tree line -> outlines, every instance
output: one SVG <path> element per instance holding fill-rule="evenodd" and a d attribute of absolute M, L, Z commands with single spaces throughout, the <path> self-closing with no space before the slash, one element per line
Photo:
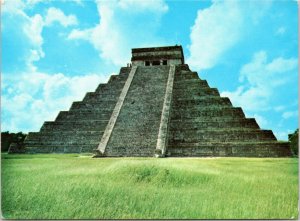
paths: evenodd
<path fill-rule="evenodd" d="M 4 132 L 1 132 L 1 152 L 7 152 L 9 148 L 9 146 L 13 143 L 15 143 L 21 146 L 23 146 L 24 140 L 27 135 L 28 134 L 26 134 L 22 132 L 15 133 L 11 133 L 8 131 Z"/>
<path fill-rule="evenodd" d="M 288 135 L 288 137 L 290 144 L 291 149 L 294 155 L 298 156 L 299 139 L 299 128 L 293 133 Z"/>

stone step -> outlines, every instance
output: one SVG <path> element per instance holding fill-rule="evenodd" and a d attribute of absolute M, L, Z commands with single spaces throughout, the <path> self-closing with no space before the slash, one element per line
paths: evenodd
<path fill-rule="evenodd" d="M 31 140 L 27 142 L 25 146 L 28 147 L 45 147 L 49 146 L 56 147 L 65 147 L 65 148 L 73 146 L 98 146 L 100 141 L 98 140 L 89 140 L 86 142 L 85 142 L 78 140 L 41 140 L 35 139 L 37 140 Z"/>
<path fill-rule="evenodd" d="M 122 88 L 120 88 L 116 90 L 107 90 L 99 92 L 91 92 L 93 93 L 87 96 L 93 97 L 98 96 L 119 96 L 122 90 Z"/>
<path fill-rule="evenodd" d="M 64 132 L 59 131 L 43 132 L 30 132 L 28 133 L 28 137 L 35 138 L 33 137 L 48 136 L 60 136 L 64 137 L 69 136 L 75 137 L 82 136 L 95 136 L 103 133 L 103 131 L 93 130 L 83 130 L 75 131 L 69 130 L 71 131 L 62 131 Z"/>
<path fill-rule="evenodd" d="M 123 83 L 126 82 L 128 75 L 111 75 L 109 78 L 108 82 L 105 84 L 110 85 L 118 85 Z"/>
<path fill-rule="evenodd" d="M 107 92 L 113 92 L 117 90 L 122 90 L 123 87 L 126 81 L 124 80 L 118 80 L 120 81 L 116 81 L 105 84 L 99 84 L 95 91 L 96 93 Z"/>
<path fill-rule="evenodd" d="M 173 121 L 185 121 L 189 122 L 190 121 L 194 121 L 195 123 L 196 124 L 204 122 L 214 122 L 218 123 L 234 121 L 239 121 L 239 122 L 247 118 L 235 116 L 217 117 L 190 117 L 192 118 L 183 117 L 179 116 L 181 117 L 175 118 L 171 117 L 171 123 L 170 121 L 171 125 Z"/>
<path fill-rule="evenodd" d="M 111 75 L 108 81 L 108 83 L 110 83 L 114 81 L 126 81 L 127 78 L 130 71 L 129 72 L 125 74 L 126 73 L 116 75 L 112 74 L 114 75 Z"/>
<path fill-rule="evenodd" d="M 232 105 L 230 99 L 226 97 L 212 96 L 202 96 L 202 97 L 191 99 L 189 99 L 173 98 L 172 104 L 173 103 L 172 108 L 178 109 L 176 108 L 180 107 L 185 106 L 191 107 L 194 107 L 194 105 L 208 106 L 215 105 L 226 105 L 231 107 Z"/>
<path fill-rule="evenodd" d="M 207 142 L 214 141 L 225 142 L 242 140 L 247 141 L 253 141 L 272 140 L 276 140 L 276 138 L 271 130 L 264 130 L 244 129 L 240 128 L 236 129 L 222 129 L 204 130 L 194 129 L 186 130 L 178 131 L 180 130 L 173 131 L 169 131 L 169 141 L 171 144 L 175 144 L 187 142 Z"/>
<path fill-rule="evenodd" d="M 107 89 L 107 84 L 101 83 L 100 83 L 97 88 L 96 87 L 95 93 L 101 93 L 108 90 L 110 89 Z"/>
<path fill-rule="evenodd" d="M 83 102 L 88 103 L 92 103 L 107 102 L 112 102 L 116 103 L 118 99 L 118 96 L 114 96 L 116 97 L 104 97 L 100 98 L 98 97 L 86 99 L 83 100 Z"/>
<path fill-rule="evenodd" d="M 98 145 L 99 144 L 68 144 L 67 147 L 65 143 L 55 143 L 57 144 L 51 143 L 40 145 L 42 144 L 33 144 L 29 146 L 27 145 L 24 147 L 28 150 L 25 151 L 28 153 L 92 153 L 94 149 L 96 149 Z"/>
<path fill-rule="evenodd" d="M 161 84 L 161 80 L 157 81 L 158 82 L 153 82 L 153 84 L 151 85 L 148 84 L 146 79 L 145 81 L 134 84 L 132 84 L 130 88 L 132 91 L 136 91 L 139 90 L 141 94 L 142 92 L 143 94 L 147 93 L 150 90 L 157 95 L 163 96 L 159 91 L 163 90 L 161 89 L 166 89 L 163 87 L 165 86 Z M 128 97 L 130 97 L 129 95 Z M 143 97 L 142 95 L 141 97 Z"/>
<path fill-rule="evenodd" d="M 104 94 L 98 94 L 94 92 L 90 92 L 86 94 L 83 100 L 83 101 L 96 99 L 99 100 L 108 100 L 113 99 L 111 100 L 118 98 L 120 94 L 120 93 Z"/>
<path fill-rule="evenodd" d="M 260 130 L 240 128 L 222 129 L 224 128 L 219 129 L 204 129 L 206 130 L 197 129 L 175 130 L 169 130 L 169 137 L 170 141 L 175 142 L 190 142 L 190 140 L 205 141 L 214 141 L 212 140 L 225 141 L 223 142 L 234 140 L 256 140 L 263 139 L 276 140 L 276 138 L 271 130 Z"/>
<path fill-rule="evenodd" d="M 60 122 L 46 121 L 41 128 L 40 132 L 59 131 L 75 131 L 81 129 L 79 130 L 88 131 L 104 131 L 105 128 L 108 122 L 108 120 L 94 120 L 96 121 L 90 120 L 84 120 L 86 121 Z"/>
<path fill-rule="evenodd" d="M 162 66 L 158 67 L 150 66 L 150 67 L 137 68 L 137 73 L 134 78 L 135 81 L 137 81 L 137 83 L 145 83 L 147 84 L 145 85 L 150 85 L 143 81 L 147 81 L 151 80 L 151 82 L 150 86 L 153 85 L 152 82 L 161 82 L 161 79 L 164 78 L 166 79 L 168 76 L 169 70 L 169 66 Z M 135 77 L 139 74 L 138 78 Z M 135 83 L 134 85 L 136 85 Z"/>
<path fill-rule="evenodd" d="M 180 72 L 182 73 L 175 74 L 175 77 L 174 77 L 176 81 L 179 80 L 197 79 L 199 79 L 198 73 L 197 72 L 185 71 Z"/>
<path fill-rule="evenodd" d="M 220 109 L 203 108 L 199 107 L 199 108 L 188 109 L 184 107 L 185 108 L 179 108 L 175 110 L 172 111 L 172 118 L 186 118 L 205 117 L 228 117 L 234 116 L 241 117 L 245 117 L 244 113 L 242 109 L 238 107 L 236 108 L 218 108 Z"/>
<path fill-rule="evenodd" d="M 121 67 L 119 72 L 121 76 L 122 75 L 128 75 L 130 73 L 131 69 L 131 67 Z"/>
<path fill-rule="evenodd" d="M 201 106 L 201 105 L 189 107 L 188 106 L 184 106 L 176 107 L 177 108 L 172 111 L 182 111 L 180 112 L 187 111 L 201 111 L 205 112 L 210 111 L 222 111 L 229 112 L 233 110 L 236 110 L 243 111 L 241 107 L 237 107 L 225 105 L 213 104 L 215 105 L 205 106 Z M 214 99 L 215 99 L 215 96 L 210 96 Z M 207 99 L 203 99 L 201 100 L 206 100 Z M 201 98 L 199 99 L 200 101 L 201 99 Z"/>
<path fill-rule="evenodd" d="M 105 94 L 119 93 L 122 89 L 125 83 L 125 81 L 120 81 L 122 82 L 118 82 L 114 83 L 115 82 L 108 84 L 99 84 L 94 93 L 98 94 L 102 94 L 107 93 Z"/>
<path fill-rule="evenodd" d="M 112 109 L 107 110 L 106 108 L 101 109 L 101 108 L 97 109 L 82 109 L 82 110 L 80 109 L 68 111 L 61 111 L 63 112 L 62 115 L 66 115 L 69 116 L 76 115 L 74 116 L 79 115 L 77 116 L 81 115 L 90 114 L 94 115 L 93 114 L 97 116 L 99 115 L 103 115 L 103 114 L 107 115 L 111 114 L 112 110 Z M 99 120 L 101 120 L 100 118 Z"/>
<path fill-rule="evenodd" d="M 225 118 L 219 119 L 219 121 L 212 121 L 211 119 L 203 120 L 203 118 L 192 118 L 194 119 L 176 120 L 171 120 L 169 126 L 170 130 L 175 130 L 196 129 L 207 129 L 228 128 L 248 128 L 259 129 L 259 127 L 257 123 L 254 118 L 237 118 L 239 119 Z"/>
<path fill-rule="evenodd" d="M 209 86 L 206 80 L 194 79 L 186 79 L 180 80 L 174 80 L 174 89 L 187 89 L 189 90 L 193 88 L 209 87 Z"/>
<path fill-rule="evenodd" d="M 122 147 L 133 148 L 131 147 L 150 148 L 154 147 L 155 149 L 157 140 L 158 134 L 158 130 L 154 131 L 147 130 L 149 131 L 143 130 L 145 131 L 125 131 L 125 135 L 123 131 L 114 131 L 109 141 L 108 146 L 112 148 Z"/>
<path fill-rule="evenodd" d="M 100 107 L 96 107 L 92 110 L 95 111 L 96 113 L 103 112 L 112 112 L 114 108 L 114 106 L 107 106 L 109 107 L 102 106 L 98 106 Z M 86 112 L 91 111 L 91 109 L 86 107 L 81 107 L 83 108 L 70 109 L 69 112 Z"/>
<path fill-rule="evenodd" d="M 56 121 L 60 122 L 61 121 L 80 120 L 88 119 L 91 120 L 105 120 L 110 118 L 111 114 L 111 112 L 107 111 L 97 112 L 95 111 L 87 113 L 87 112 L 82 111 L 78 112 L 72 111 L 60 111 L 58 115 L 55 120 Z"/>
<path fill-rule="evenodd" d="M 143 108 L 136 110 L 132 110 L 125 108 L 121 111 L 120 115 L 119 122 L 125 125 L 126 126 L 131 127 L 130 125 L 136 124 L 135 125 L 135 126 L 148 124 L 152 124 L 159 125 L 160 120 L 161 116 L 161 111 L 160 111 L 157 109 L 150 109 L 145 107 L 141 107 Z"/>
<path fill-rule="evenodd" d="M 183 64 L 179 65 L 176 65 L 175 73 L 175 77 L 178 73 L 179 74 L 183 71 L 191 71 L 188 65 L 189 64 Z"/>
<path fill-rule="evenodd" d="M 115 107 L 116 103 L 116 101 L 109 100 L 111 101 L 106 101 L 88 102 L 79 101 L 73 102 L 73 103 L 70 109 L 70 110 L 83 109 L 95 109 L 95 110 L 103 108 L 112 109 Z"/>
<path fill-rule="evenodd" d="M 99 142 L 103 134 L 103 131 L 52 131 L 50 132 L 32 132 L 28 134 L 28 139 L 27 137 L 26 142 L 27 144 L 40 142 L 43 143 L 51 143 L 55 142 L 68 143 L 75 143 L 73 142 L 80 143 L 90 143 Z"/>
<path fill-rule="evenodd" d="M 200 87 L 198 88 L 194 88 L 190 90 L 189 88 L 185 89 L 178 89 L 174 90 L 173 95 L 173 97 L 182 98 L 197 97 L 201 96 L 210 95 L 220 96 L 219 92 L 216 88 L 204 87 Z"/>
<path fill-rule="evenodd" d="M 143 96 L 142 97 L 143 93 L 140 93 L 141 97 L 140 98 L 134 97 L 129 96 L 125 98 L 126 102 L 125 106 L 130 106 L 139 110 L 141 108 L 146 109 L 142 107 L 144 107 L 155 108 L 153 107 L 157 108 L 158 104 L 157 103 L 158 101 L 162 101 L 164 98 L 165 97 L 160 94 L 155 92 L 153 92 L 153 96 L 155 96 L 155 98 L 151 99 L 147 98 L 147 96 Z M 144 104 L 142 104 L 142 102 L 147 102 Z M 162 108 L 162 104 L 158 106 L 161 106 Z"/>
<path fill-rule="evenodd" d="M 91 93 L 87 93 L 83 100 L 83 102 L 100 101 L 116 101 L 118 99 L 119 95 L 120 94 L 96 94 L 93 92 Z"/>
<path fill-rule="evenodd" d="M 248 157 L 287 157 L 291 155 L 288 142 L 266 141 L 264 142 L 225 142 L 195 143 L 186 143 L 178 144 L 175 146 L 168 146 L 167 155 L 173 157 L 182 157 L 189 156 L 187 157 L 219 156 Z"/>
<path fill-rule="evenodd" d="M 132 132 L 137 131 L 141 133 L 149 133 L 149 131 L 154 131 L 155 134 L 157 134 L 160 123 L 161 122 L 156 119 L 152 120 L 147 118 L 140 120 L 138 119 L 137 121 L 134 117 L 122 118 L 118 119 L 118 122 L 114 130 L 115 131 L 119 133 L 123 133 L 124 136 L 126 136 L 127 132 Z"/>
<path fill-rule="evenodd" d="M 151 80 L 151 84 L 148 84 L 147 81 L 149 81 L 149 77 L 147 76 L 143 76 L 138 78 L 138 84 L 134 84 L 133 86 L 141 86 L 145 87 L 158 86 L 156 83 L 162 82 L 161 81 L 162 77 L 165 78 L 167 78 L 168 74 L 167 76 L 166 73 L 160 77 L 156 76 L 154 76 Z M 158 84 L 160 85 L 162 84 Z"/>
<path fill-rule="evenodd" d="M 114 146 L 114 148 L 109 148 L 105 153 L 107 156 L 112 157 L 129 157 L 127 156 L 134 157 L 153 157 L 155 153 L 155 147 L 149 147 L 151 148 L 146 147 L 134 146 L 126 147 L 128 146 Z"/>

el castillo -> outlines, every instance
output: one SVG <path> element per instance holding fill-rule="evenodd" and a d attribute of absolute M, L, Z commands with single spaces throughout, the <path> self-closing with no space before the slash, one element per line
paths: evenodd
<path fill-rule="evenodd" d="M 279 142 L 271 130 L 261 129 L 254 118 L 246 118 L 243 110 L 239 107 L 233 107 L 229 98 L 221 97 L 217 88 L 211 88 L 206 80 L 199 78 L 197 72 L 193 72 L 185 62 L 182 46 L 174 46 L 143 48 L 132 48 L 131 64 L 126 67 L 121 67 L 119 75 L 112 75 L 106 84 L 100 84 L 94 92 L 88 92 L 82 101 L 74 101 L 69 110 L 60 112 L 54 121 L 45 121 L 39 132 L 30 132 L 25 141 L 25 148 L 27 153 L 95 153 L 94 157 L 205 157 L 209 156 L 242 157 L 287 157 L 292 155 L 288 142 Z"/>

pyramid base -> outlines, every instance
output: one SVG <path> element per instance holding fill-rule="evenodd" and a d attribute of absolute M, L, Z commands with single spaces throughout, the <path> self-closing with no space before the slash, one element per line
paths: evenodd
<path fill-rule="evenodd" d="M 103 154 L 100 150 L 96 149 L 94 151 L 94 156 L 93 154 L 92 158 L 101 158 L 105 157 L 104 152 Z"/>

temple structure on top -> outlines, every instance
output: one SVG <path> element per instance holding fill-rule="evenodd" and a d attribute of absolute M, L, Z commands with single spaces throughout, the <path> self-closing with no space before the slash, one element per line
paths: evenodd
<path fill-rule="evenodd" d="M 183 51 L 181 46 L 170 46 L 168 47 L 164 47 L 144 48 L 140 48 L 132 49 L 132 57 L 131 61 L 133 66 L 147 66 L 168 65 L 177 65 L 184 64 L 184 56 Z"/>
<path fill-rule="evenodd" d="M 272 131 L 261 129 L 254 118 L 247 118 L 240 107 L 233 107 L 228 97 L 221 97 L 218 90 L 209 86 L 206 80 L 200 79 L 197 73 L 190 70 L 189 66 L 185 64 L 183 51 L 181 46 L 171 46 L 167 47 L 139 48 L 132 49 L 131 67 L 121 67 L 119 75 L 112 75 L 106 84 L 100 84 L 94 92 L 88 92 L 82 101 L 74 101 L 69 110 L 60 112 L 54 121 L 45 121 L 39 132 L 29 133 L 25 141 L 26 153 L 72 153 L 89 152 L 94 153 L 98 157 L 111 157 L 133 156 L 164 157 L 173 156 L 177 157 L 192 156 L 198 157 L 207 156 L 277 157 L 284 157 L 292 155 L 288 142 L 278 142 Z"/>

